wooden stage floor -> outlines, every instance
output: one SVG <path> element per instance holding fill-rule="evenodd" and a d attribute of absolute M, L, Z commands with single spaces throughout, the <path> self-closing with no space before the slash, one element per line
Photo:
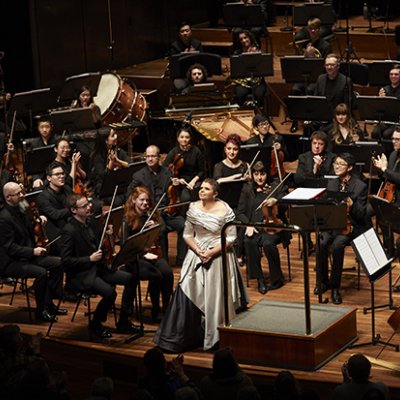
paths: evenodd
<path fill-rule="evenodd" d="M 98 376 L 107 375 L 114 379 L 117 390 L 115 399 L 125 399 L 135 389 L 138 377 L 144 373 L 141 361 L 145 352 L 154 346 L 152 341 L 157 325 L 145 323 L 146 330 L 153 331 L 130 343 L 124 343 L 126 336 L 116 334 L 108 341 L 88 341 L 87 320 L 84 314 L 85 307 L 81 306 L 75 321 L 71 323 L 70 319 L 75 303 L 64 303 L 69 311 L 69 316 L 61 317 L 54 326 L 50 337 L 43 340 L 42 353 L 53 369 L 67 370 L 69 377 L 69 389 L 74 399 L 82 399 L 90 395 L 81 388 L 89 388 L 91 380 Z M 353 352 L 361 352 L 370 357 L 376 357 L 382 346 L 367 345 L 357 349 L 348 349 L 344 351 L 316 372 L 292 371 L 303 387 L 314 387 L 322 398 L 329 398 L 332 388 L 341 382 L 341 365 Z M 371 314 L 364 315 L 363 308 L 370 306 L 370 286 L 365 275 L 361 272 L 361 290 L 356 290 L 357 276 L 355 270 L 343 274 L 342 287 L 343 305 L 357 307 L 357 329 L 360 343 L 368 342 L 371 338 Z M 303 269 L 298 248 L 298 240 L 294 238 L 291 245 L 292 281 L 285 284 L 281 289 L 270 292 L 263 296 L 257 292 L 257 280 L 251 280 L 249 289 L 250 307 L 262 298 L 286 301 L 300 301 L 304 298 L 303 289 Z M 19 292 L 12 306 L 8 306 L 10 287 L 5 285 L 0 292 L 0 316 L 1 324 L 16 323 L 21 327 L 22 332 L 28 335 L 39 333 L 46 334 L 47 324 L 29 323 L 24 296 Z M 400 354 L 387 346 L 378 360 L 396 364 L 398 371 L 374 364 L 372 370 L 372 380 L 385 382 L 391 389 L 393 398 L 400 398 Z M 198 350 L 185 353 L 185 368 L 189 376 L 196 380 L 207 373 L 211 367 L 213 352 Z M 244 371 L 250 375 L 266 399 L 271 395 L 270 386 L 278 371 L 274 368 L 252 365 L 241 365 Z M 386 321 L 393 312 L 387 307 L 376 311 L 376 332 L 380 334 L 383 340 L 387 340 L 393 332 Z M 375 292 L 376 304 L 383 304 L 388 302 L 388 276 L 377 282 Z M 346 252 L 345 267 L 355 266 L 354 252 L 348 248 Z M 310 257 L 311 292 L 315 284 L 314 257 Z M 143 298 L 145 318 L 150 315 L 149 302 Z M 283 273 L 287 276 L 286 254 L 281 255 Z M 400 344 L 400 337 L 395 334 L 392 343 Z M 263 258 L 264 274 L 268 275 L 265 256 Z M 113 318 L 110 314 L 107 325 L 113 328 Z M 396 267 L 393 272 L 394 279 L 400 272 L 400 268 Z M 178 280 L 180 269 L 175 269 L 175 284 Z M 399 303 L 399 294 L 394 294 L 394 305 Z M 317 296 L 311 295 L 312 304 L 317 302 Z M 142 288 L 144 294 L 148 283 L 143 283 Z M 174 246 L 174 237 L 170 243 Z M 168 360 L 174 355 L 167 355 Z"/>

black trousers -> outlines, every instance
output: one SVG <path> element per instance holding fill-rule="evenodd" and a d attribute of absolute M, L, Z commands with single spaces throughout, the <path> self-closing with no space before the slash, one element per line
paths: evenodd
<path fill-rule="evenodd" d="M 177 245 L 177 253 L 175 265 L 178 266 L 182 266 L 185 257 L 187 252 L 187 246 L 183 238 L 183 233 L 185 221 L 184 217 L 180 215 L 173 216 L 165 213 L 162 216 L 164 223 L 160 233 L 160 239 L 162 254 L 163 258 L 168 262 L 168 233 L 171 232 L 176 231 L 178 236 Z"/>

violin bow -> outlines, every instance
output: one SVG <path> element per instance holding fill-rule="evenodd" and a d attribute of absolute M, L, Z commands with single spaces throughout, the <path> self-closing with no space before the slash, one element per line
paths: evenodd
<path fill-rule="evenodd" d="M 164 198 L 166 196 L 167 192 L 164 192 L 153 209 L 150 213 L 148 217 L 139 232 L 140 233 L 142 233 L 144 230 L 147 224 L 151 219 L 159 206 L 161 202 Z"/>
<path fill-rule="evenodd" d="M 107 216 L 103 230 L 100 242 L 99 243 L 98 250 L 102 250 L 101 249 L 106 232 L 108 224 L 115 200 L 118 188 L 118 185 L 116 185 L 114 191 L 111 203 L 109 212 L 108 212 Z"/>
<path fill-rule="evenodd" d="M 268 201 L 272 196 L 281 186 L 285 181 L 292 173 L 291 172 L 287 174 L 283 179 L 271 192 L 267 197 L 267 198 L 263 200 L 257 208 L 256 211 L 263 207 L 263 206 L 267 200 Z"/>
<path fill-rule="evenodd" d="M 250 173 L 251 169 L 255 162 L 257 158 L 260 153 L 260 151 L 259 149 L 249 165 L 248 166 L 247 170 L 246 171 L 244 175 L 243 173 L 243 176 L 248 175 Z"/>

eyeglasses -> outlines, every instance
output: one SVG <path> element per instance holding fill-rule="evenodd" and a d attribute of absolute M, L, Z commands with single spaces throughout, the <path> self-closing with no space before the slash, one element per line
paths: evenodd
<path fill-rule="evenodd" d="M 158 155 L 146 155 L 145 158 L 157 158 L 160 156 Z"/>
<path fill-rule="evenodd" d="M 19 196 L 23 193 L 22 190 L 18 192 L 13 194 L 9 194 L 9 196 Z"/>
<path fill-rule="evenodd" d="M 269 122 L 265 121 L 266 122 L 262 122 L 258 124 L 258 127 L 268 127 L 270 125 Z"/>
<path fill-rule="evenodd" d="M 80 208 L 85 209 L 91 207 L 91 203 L 88 202 L 81 206 L 76 206 L 74 207 L 79 209 Z"/>
<path fill-rule="evenodd" d="M 397 142 L 399 142 L 400 140 L 400 138 L 394 137 L 392 137 L 392 141 Z"/>
<path fill-rule="evenodd" d="M 60 177 L 64 177 L 67 175 L 63 172 L 61 173 L 56 173 L 50 175 L 52 176 Z"/>
<path fill-rule="evenodd" d="M 348 165 L 347 163 L 341 162 L 334 162 L 333 164 L 334 166 L 338 166 L 347 167 Z"/>

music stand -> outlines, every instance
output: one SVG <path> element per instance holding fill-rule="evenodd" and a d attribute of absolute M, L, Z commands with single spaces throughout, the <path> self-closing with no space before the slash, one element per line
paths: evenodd
<path fill-rule="evenodd" d="M 307 87 L 309 83 L 316 82 L 318 77 L 324 72 L 324 64 L 325 62 L 323 58 L 310 58 L 302 56 L 285 56 L 280 59 L 281 63 L 282 76 L 286 83 L 293 83 L 304 82 L 305 86 Z"/>
<path fill-rule="evenodd" d="M 179 78 L 186 78 L 186 74 L 189 68 L 194 64 L 198 63 L 204 66 L 207 71 L 208 76 L 217 75 L 222 75 L 221 61 L 221 57 L 217 54 L 200 52 L 196 52 L 192 53 L 181 53 L 174 55 L 169 58 L 170 63 L 169 67 L 170 71 L 170 76 L 172 79 Z"/>
<path fill-rule="evenodd" d="M 101 76 L 100 72 L 96 72 L 94 73 L 86 73 L 78 75 L 71 76 L 66 78 L 63 86 L 60 93 L 60 102 L 66 101 L 70 101 L 78 98 L 81 92 L 82 87 L 85 86 L 89 87 L 92 97 L 96 97 Z"/>
<path fill-rule="evenodd" d="M 223 17 L 225 26 L 232 27 L 252 27 L 263 26 L 265 23 L 264 17 L 262 13 L 261 5 L 255 4 L 249 6 L 242 3 L 228 3 L 223 6 Z"/>
<path fill-rule="evenodd" d="M 15 93 L 11 100 L 9 112 L 12 116 L 15 110 L 19 116 L 27 115 L 31 115 L 34 113 L 47 112 L 47 110 L 53 108 L 57 103 L 57 94 L 50 87 L 26 92 Z"/>
<path fill-rule="evenodd" d="M 56 155 L 54 151 L 54 144 L 49 146 L 45 146 L 36 148 L 26 153 L 25 158 L 24 170 L 26 175 L 31 175 L 40 174 L 44 172 L 49 165 L 54 159 Z"/>
<path fill-rule="evenodd" d="M 338 176 L 334 175 L 335 176 L 326 176 L 318 178 L 306 178 L 302 184 L 303 187 L 308 188 L 326 188 L 330 179 L 338 179 Z"/>
<path fill-rule="evenodd" d="M 319 18 L 323 25 L 331 25 L 335 23 L 336 19 L 334 11 L 332 5 L 328 4 L 324 4 L 322 1 L 317 3 L 306 3 L 302 5 L 298 5 L 293 7 L 293 25 L 298 26 L 306 26 L 310 18 Z"/>
<path fill-rule="evenodd" d="M 237 208 L 239 200 L 243 186 L 247 181 L 244 179 L 238 179 L 233 181 L 227 182 L 223 182 L 219 183 L 219 193 L 218 197 L 227 203 L 233 209 Z"/>
<path fill-rule="evenodd" d="M 266 170 L 268 171 L 270 170 L 271 158 L 272 147 L 268 146 L 260 146 L 256 144 L 251 144 L 247 145 L 241 145 L 240 150 L 240 154 L 239 156 L 241 160 L 250 164 L 253 160 L 257 153 L 259 153 L 255 161 L 262 161 Z"/>
<path fill-rule="evenodd" d="M 95 129 L 93 118 L 92 110 L 89 108 L 79 108 L 75 109 L 72 109 L 56 111 L 52 111 L 50 114 L 50 118 L 53 125 L 53 130 L 55 133 L 60 132 L 68 132 L 88 130 Z"/>
<path fill-rule="evenodd" d="M 351 78 L 352 82 L 363 86 L 367 86 L 369 81 L 369 69 L 368 65 L 372 64 L 366 64 L 358 62 L 341 62 L 339 71 L 343 74 Z"/>
<path fill-rule="evenodd" d="M 110 215 L 108 223 L 113 226 L 113 231 L 116 235 L 120 232 L 122 224 L 124 209 L 123 205 L 112 209 L 111 211 L 109 210 L 102 214 L 95 215 L 95 219 L 106 218 L 107 218 L 107 214 L 111 213 L 110 214 Z"/>
<path fill-rule="evenodd" d="M 134 163 L 128 166 L 128 168 L 122 168 L 118 170 L 112 171 L 107 171 L 103 179 L 101 188 L 99 194 L 99 198 L 111 197 L 114 192 L 115 186 L 118 185 L 117 194 L 125 194 L 126 190 L 130 183 L 132 179 L 132 175 L 139 170 L 146 164 L 143 160 L 142 162 Z"/>
<path fill-rule="evenodd" d="M 390 84 L 389 73 L 395 64 L 399 64 L 400 62 L 395 60 L 393 61 L 376 61 L 368 64 L 368 79 L 370 86 L 375 86 L 382 87 Z"/>
<path fill-rule="evenodd" d="M 327 121 L 331 121 L 333 117 L 333 111 L 331 106 L 326 98 L 322 96 L 287 96 L 286 103 L 290 119 L 295 120 Z"/>
<path fill-rule="evenodd" d="M 235 55 L 230 58 L 230 62 L 231 78 L 238 78 L 255 77 L 272 76 L 274 75 L 273 66 L 273 61 L 272 54 L 266 53 L 257 52 L 255 53 L 244 53 L 239 55 Z"/>
<path fill-rule="evenodd" d="M 144 253 L 144 249 L 149 248 L 158 239 L 160 232 L 160 225 L 156 225 L 129 237 L 123 244 L 119 252 L 112 263 L 112 270 L 117 269 L 123 265 L 135 263 L 136 265 L 136 275 L 138 282 L 137 288 L 138 294 L 138 305 L 139 313 L 140 333 L 132 336 L 125 341 L 126 342 L 134 340 L 144 335 L 144 327 L 142 311 L 142 305 L 140 281 L 139 268 L 139 256 Z"/>

